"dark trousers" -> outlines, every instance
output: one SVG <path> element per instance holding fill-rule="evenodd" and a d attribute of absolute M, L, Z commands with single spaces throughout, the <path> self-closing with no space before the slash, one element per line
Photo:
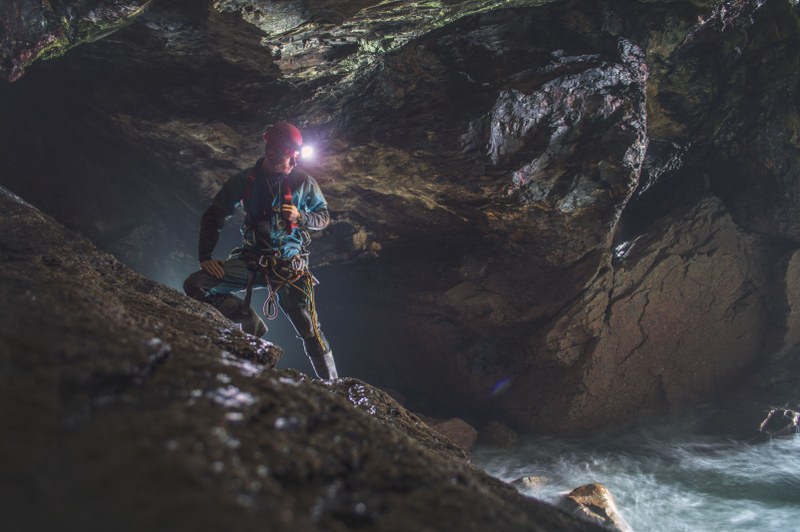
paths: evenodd
<path fill-rule="evenodd" d="M 225 275 L 223 279 L 218 279 L 201 270 L 191 274 L 184 282 L 184 290 L 189 296 L 212 305 L 230 320 L 241 325 L 243 331 L 261 337 L 268 331 L 263 321 L 254 310 L 245 304 L 244 300 L 232 293 L 246 289 L 249 271 L 247 261 L 234 254 L 225 261 L 224 267 Z M 331 348 L 321 330 L 314 302 L 313 280 L 311 274 L 307 272 L 299 279 L 291 283 L 286 283 L 279 287 L 276 293 L 278 305 L 291 322 L 298 336 L 303 341 L 305 352 L 309 357 L 318 358 L 328 354 Z M 252 287 L 260 289 L 267 288 L 264 274 L 258 271 Z"/>

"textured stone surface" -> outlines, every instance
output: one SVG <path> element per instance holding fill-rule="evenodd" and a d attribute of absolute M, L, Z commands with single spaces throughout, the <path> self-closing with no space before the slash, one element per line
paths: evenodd
<path fill-rule="evenodd" d="M 563 506 L 572 510 L 574 514 L 578 515 L 589 521 L 602 525 L 609 529 L 621 532 L 628 532 L 632 530 L 619 513 L 613 495 L 604 485 L 595 483 L 578 487 L 565 496 L 563 500 Z"/>
<path fill-rule="evenodd" d="M 679 409 L 717 398 L 727 383 L 741 378 L 757 360 L 768 330 L 765 290 L 758 285 L 765 282 L 771 268 L 764 253 L 751 238 L 741 238 L 729 216 L 720 213 L 718 201 L 703 202 L 679 220 L 637 241 L 635 257 L 604 280 L 606 290 L 589 291 L 551 327 L 545 341 L 552 356 L 551 365 L 573 371 L 574 385 L 566 386 L 564 381 L 548 382 L 549 368 L 534 368 L 523 374 L 501 398 L 513 409 L 527 397 L 554 402 L 531 415 L 522 407 L 519 415 L 552 429 L 576 426 L 602 426 L 621 414 L 623 419 L 633 421 L 655 411 Z"/>
<path fill-rule="evenodd" d="M 551 481 L 548 478 L 540 476 L 526 476 L 517 479 L 512 482 L 512 484 L 520 489 L 532 489 L 539 488 Z"/>
<path fill-rule="evenodd" d="M 505 424 L 495 421 L 491 421 L 478 432 L 478 444 L 504 448 L 510 448 L 518 446 L 520 442 L 519 436 Z"/>
<path fill-rule="evenodd" d="M 132 24 L 99 41 L 80 45 L 56 61 L 34 64 L 18 82 L 0 87 L 2 182 L 139 271 L 175 286 L 195 265 L 196 222 L 209 197 L 235 168 L 250 165 L 259 153 L 259 133 L 277 118 L 297 121 L 321 155 L 307 166 L 328 196 L 335 222 L 313 245 L 314 264 L 339 265 L 335 286 L 348 287 L 339 305 L 352 313 L 339 326 L 354 337 L 346 350 L 357 375 L 403 393 L 412 408 L 435 416 L 504 421 L 519 430 L 575 430 L 680 410 L 732 390 L 761 365 L 750 398 L 772 385 L 769 402 L 779 405 L 793 399 L 790 375 L 797 366 L 797 291 L 791 282 L 800 235 L 797 225 L 798 129 L 797 89 L 800 7 L 791 0 L 490 2 L 246 2 L 173 0 L 153 4 Z M 4 40 L 3 58 L 22 57 Z M 50 15 L 41 10 L 21 19 L 46 21 Z"/>
<path fill-rule="evenodd" d="M 213 310 L 137 274 L 4 190 L 0 194 L 0 302 L 4 318 L 0 324 L 0 488 L 3 527 L 10 530 L 205 530 L 347 530 L 360 527 L 375 530 L 441 529 L 478 530 L 592 530 L 561 511 L 517 494 L 514 489 L 469 465 L 461 452 L 384 394 L 353 378 L 324 384 L 313 382 L 294 370 L 271 370 L 281 352 L 274 346 L 241 333 Z"/>
<path fill-rule="evenodd" d="M 787 436 L 800 433 L 800 413 L 791 410 L 775 408 L 771 410 L 760 426 L 759 431 L 763 434 L 769 437 Z"/>
<path fill-rule="evenodd" d="M 430 423 L 433 429 L 443 435 L 452 442 L 457 447 L 467 453 L 471 452 L 477 440 L 478 433 L 477 430 L 465 421 L 459 418 L 453 418 L 451 419 L 435 421 Z"/>
<path fill-rule="evenodd" d="M 48 0 L 6 0 L 0 6 L 0 30 L 0 76 L 11 81 L 18 79 L 24 74 L 25 68 L 35 61 L 59 56 L 76 45 L 103 37 L 128 23 L 147 8 L 152 0 L 104 0 L 91 2 L 86 0 L 72 1 Z"/>

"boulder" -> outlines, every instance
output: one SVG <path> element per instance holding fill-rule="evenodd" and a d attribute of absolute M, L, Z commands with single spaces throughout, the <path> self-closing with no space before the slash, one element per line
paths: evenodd
<path fill-rule="evenodd" d="M 467 422 L 459 418 L 453 418 L 445 420 L 433 420 L 430 425 L 435 431 L 443 435 L 455 445 L 467 453 L 471 452 L 478 438 L 478 431 Z"/>
<path fill-rule="evenodd" d="M 0 478 L 0 519 L 7 530 L 117 530 L 124 531 L 243 530 L 414 530 L 436 528 L 467 530 L 590 530 L 594 528 L 547 505 L 519 495 L 515 489 L 467 463 L 463 453 L 382 392 L 352 378 L 321 384 L 296 371 L 273 369 L 282 351 L 274 345 L 241 332 L 212 308 L 142 277 L 6 190 L 0 191 L 0 433 Z"/>
<path fill-rule="evenodd" d="M 767 416 L 761 424 L 759 430 L 761 433 L 770 437 L 793 435 L 800 432 L 800 412 L 793 411 L 783 408 L 774 408 L 769 412 Z"/>
<path fill-rule="evenodd" d="M 561 506 L 570 511 L 575 515 L 613 530 L 620 532 L 631 532 L 631 529 L 618 512 L 614 498 L 608 489 L 601 484 L 594 483 L 581 486 L 573 490 L 562 499 Z"/>
<path fill-rule="evenodd" d="M 479 444 L 502 448 L 510 448 L 518 446 L 520 442 L 519 435 L 503 423 L 496 421 L 490 421 L 478 434 L 478 442 Z"/>

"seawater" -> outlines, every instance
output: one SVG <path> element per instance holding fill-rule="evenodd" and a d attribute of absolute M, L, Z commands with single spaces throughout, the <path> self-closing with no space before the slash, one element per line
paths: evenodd
<path fill-rule="evenodd" d="M 527 495 L 555 504 L 565 494 L 583 484 L 602 483 L 614 494 L 619 512 L 634 531 L 800 531 L 800 439 L 797 435 L 777 438 L 763 443 L 748 443 L 695 434 L 672 428 L 644 429 L 623 434 L 597 434 L 583 438 L 560 438 L 546 437 L 528 440 L 518 447 L 510 450 L 476 449 L 472 461 L 495 477 L 508 482 L 527 476 L 539 477 L 536 487 L 521 490 Z"/>

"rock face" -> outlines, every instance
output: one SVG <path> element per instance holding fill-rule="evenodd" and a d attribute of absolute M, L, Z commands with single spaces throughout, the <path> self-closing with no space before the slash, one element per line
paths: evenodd
<path fill-rule="evenodd" d="M 265 124 L 281 118 L 298 122 L 321 156 L 306 166 L 320 183 L 333 211 L 334 224 L 312 245 L 316 266 L 335 266 L 342 293 L 340 330 L 348 330 L 347 353 L 355 374 L 402 393 L 413 407 L 434 416 L 501 421 L 522 431 L 571 431 L 685 409 L 733 390 L 760 367 L 796 369 L 800 333 L 795 315 L 800 301 L 793 279 L 800 233 L 798 203 L 800 112 L 793 97 L 800 87 L 800 60 L 794 51 L 800 34 L 800 7 L 791 0 L 487 2 L 414 3 L 410 2 L 201 2 L 174 0 L 154 3 L 130 25 L 95 43 L 79 45 L 57 61 L 34 64 L 21 79 L 0 89 L 4 123 L 0 151 L 5 167 L 1 182 L 146 275 L 176 285 L 194 266 L 196 224 L 208 198 L 235 168 L 250 165 L 259 153 L 259 134 Z M 18 78 L 26 52 L 52 32 L 45 7 L 21 15 L 2 42 L 4 76 Z M 144 3 L 108 1 L 120 23 Z M 769 396 L 774 405 L 793 400 L 788 382 Z M 781 374 L 764 370 L 752 386 L 761 390 Z M 92 21 L 78 8 L 63 15 L 69 21 Z M 31 19 L 46 22 L 38 34 Z"/>
<path fill-rule="evenodd" d="M 25 68 L 37 60 L 58 56 L 80 43 L 97 39 L 120 28 L 139 15 L 152 0 L 105 0 L 100 2 L 51 0 L 8 0 L 0 6 L 3 32 L 0 36 L 0 76 L 11 81 L 19 79 L 24 73 Z"/>
<path fill-rule="evenodd" d="M 0 301 L 4 318 L 0 324 L 0 423 L 4 436 L 0 442 L 0 492 L 4 527 L 13 530 L 180 530 L 347 530 L 358 527 L 380 530 L 447 528 L 470 530 L 592 530 L 556 509 L 516 494 L 515 490 L 470 466 L 461 452 L 386 395 L 353 378 L 321 385 L 292 370 L 272 370 L 281 350 L 239 332 L 213 310 L 138 275 L 3 189 L 0 195 Z"/>
<path fill-rule="evenodd" d="M 434 430 L 444 435 L 459 448 L 468 453 L 471 452 L 478 438 L 478 433 L 476 429 L 460 418 L 447 419 L 429 423 Z"/>
<path fill-rule="evenodd" d="M 480 444 L 502 448 L 510 448 L 518 446 L 520 442 L 519 436 L 515 432 L 505 425 L 496 421 L 491 421 L 478 433 L 478 441 Z"/>

